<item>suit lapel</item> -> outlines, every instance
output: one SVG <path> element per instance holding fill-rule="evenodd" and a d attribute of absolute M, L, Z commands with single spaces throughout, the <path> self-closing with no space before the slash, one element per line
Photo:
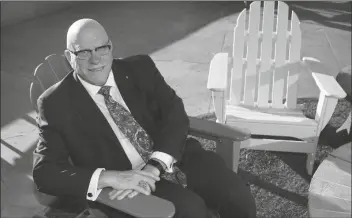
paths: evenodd
<path fill-rule="evenodd" d="M 133 81 L 133 78 L 131 77 L 131 73 L 129 73 L 129 69 L 122 62 L 122 61 L 118 59 L 114 61 L 112 68 L 114 75 L 115 81 L 122 97 L 129 109 L 131 113 L 136 120 L 143 128 L 147 130 L 147 126 L 143 115 L 146 110 L 145 105 L 142 101 L 144 101 L 141 94 L 139 89 Z"/>

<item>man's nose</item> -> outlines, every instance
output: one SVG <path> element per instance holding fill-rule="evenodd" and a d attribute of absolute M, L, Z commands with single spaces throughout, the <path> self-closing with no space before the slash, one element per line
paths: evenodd
<path fill-rule="evenodd" d="M 99 56 L 93 49 L 90 60 L 92 62 L 90 63 L 97 64 L 100 62 L 101 58 L 100 54 Z"/>

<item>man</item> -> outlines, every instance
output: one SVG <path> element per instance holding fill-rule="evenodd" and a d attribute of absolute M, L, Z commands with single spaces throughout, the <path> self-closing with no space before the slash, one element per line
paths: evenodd
<path fill-rule="evenodd" d="M 105 30 L 97 21 L 90 19 L 81 19 L 71 25 L 67 34 L 67 47 L 65 54 L 73 69 L 65 78 L 42 94 L 38 100 L 38 125 L 40 129 L 40 140 L 34 154 L 33 177 L 39 191 L 58 196 L 69 196 L 86 199 L 92 207 L 97 207 L 110 217 L 123 218 L 131 216 L 94 202 L 103 187 L 112 187 L 111 199 L 116 200 L 134 197 L 138 194 L 151 194 L 172 201 L 176 208 L 175 218 L 203 218 L 208 217 L 207 208 L 217 209 L 222 218 L 245 217 L 255 217 L 255 203 L 249 189 L 239 177 L 225 166 L 224 161 L 213 152 L 203 150 L 197 140 L 187 137 L 189 122 L 182 101 L 167 84 L 149 56 L 142 55 L 119 59 L 113 59 L 112 54 L 113 46 Z"/>

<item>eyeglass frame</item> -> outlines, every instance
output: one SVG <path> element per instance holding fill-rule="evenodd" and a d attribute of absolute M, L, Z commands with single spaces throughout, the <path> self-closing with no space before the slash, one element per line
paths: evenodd
<path fill-rule="evenodd" d="M 108 46 L 107 47 L 109 48 L 109 52 L 110 51 L 112 47 L 112 42 L 111 44 L 110 38 L 107 43 L 107 44 L 97 47 L 93 49 L 85 49 L 77 51 L 72 51 L 69 49 L 65 49 L 67 50 L 76 56 L 78 59 L 83 60 L 88 60 L 92 57 L 93 53 L 94 52 L 92 51 L 97 52 L 97 49 L 104 47 Z M 90 53 L 90 57 L 86 59 L 79 58 L 78 55 L 81 51 L 82 52 L 85 51 L 89 51 Z M 104 54 L 100 56 L 106 55 L 107 54 Z"/>

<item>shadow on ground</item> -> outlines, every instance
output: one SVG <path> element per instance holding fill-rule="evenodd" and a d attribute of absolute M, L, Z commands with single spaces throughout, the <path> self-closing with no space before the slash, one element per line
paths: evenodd
<path fill-rule="evenodd" d="M 318 23 L 322 25 L 347 31 L 351 31 L 351 1 L 338 2 L 340 1 L 333 2 L 335 1 L 320 1 L 318 5 L 316 2 L 308 1 L 307 2 L 303 1 L 290 1 L 286 3 L 296 12 L 301 21 L 310 20 Z"/>

